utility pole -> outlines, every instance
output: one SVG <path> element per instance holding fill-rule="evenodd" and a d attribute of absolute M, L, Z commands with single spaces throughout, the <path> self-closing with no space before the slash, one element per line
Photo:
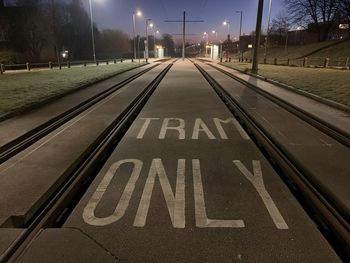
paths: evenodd
<path fill-rule="evenodd" d="M 242 28 L 243 12 L 244 11 L 236 11 L 236 13 L 240 13 L 240 24 L 239 39 L 239 48 L 241 55 L 242 61 L 243 59 L 243 49 L 241 44 Z"/>
<path fill-rule="evenodd" d="M 184 11 L 183 14 L 183 19 L 181 20 L 165 20 L 165 22 L 172 23 L 181 23 L 183 24 L 182 43 L 182 58 L 184 61 L 185 57 L 185 51 L 186 33 L 186 23 L 191 23 L 204 22 L 204 20 L 186 20 L 186 11 Z"/>
<path fill-rule="evenodd" d="M 264 0 L 259 0 L 257 15 L 256 29 L 255 36 L 255 42 L 253 59 L 252 72 L 252 73 L 257 74 L 258 72 L 258 53 L 260 44 L 261 30 L 262 21 L 263 9 Z"/>
<path fill-rule="evenodd" d="M 268 40 L 270 28 L 271 12 L 272 4 L 272 0 L 269 0 L 269 4 L 268 19 L 267 30 L 266 34 L 265 43 L 264 58 L 266 59 L 267 53 Z"/>

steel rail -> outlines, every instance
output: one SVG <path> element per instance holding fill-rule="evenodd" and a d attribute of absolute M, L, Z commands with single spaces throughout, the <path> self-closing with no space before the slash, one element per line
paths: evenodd
<path fill-rule="evenodd" d="M 26 133 L 6 144 L 0 148 L 0 164 L 4 162 L 25 149 L 42 138 L 48 134 L 66 123 L 70 120 L 77 116 L 84 111 L 91 107 L 105 98 L 128 84 L 146 73 L 161 64 L 156 64 L 137 73 L 118 83 L 82 102 L 70 109 L 64 112 Z"/>
<path fill-rule="evenodd" d="M 266 132 L 264 130 L 260 124 L 253 120 L 253 119 L 250 115 L 221 85 L 200 66 L 192 61 L 197 68 L 215 91 L 228 108 L 234 115 L 239 117 L 241 121 L 245 124 L 249 131 L 274 161 L 278 166 L 286 177 L 293 182 L 294 186 L 296 186 L 310 206 L 324 218 L 326 224 L 335 234 L 335 236 L 342 245 L 343 249 L 342 253 L 349 254 L 350 256 L 350 224 L 339 210 L 329 194 L 320 191 L 318 186 L 313 184 L 307 177 L 303 171 L 295 162 L 293 158 L 289 157 L 276 141 Z"/>
<path fill-rule="evenodd" d="M 67 178 L 42 207 L 37 214 L 26 227 L 22 233 L 0 257 L 0 262 L 15 262 L 33 239 L 39 234 L 42 229 L 62 224 L 62 218 L 68 218 L 67 207 L 70 207 L 68 214 L 70 213 L 83 195 L 104 164 L 144 106 L 153 93 L 170 69 L 174 62 L 166 67 L 129 105 L 117 118 L 112 125 L 105 130 L 98 140 L 76 167 Z"/>

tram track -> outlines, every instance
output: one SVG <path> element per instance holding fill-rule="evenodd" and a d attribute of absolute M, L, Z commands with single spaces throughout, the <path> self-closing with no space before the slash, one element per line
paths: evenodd
<path fill-rule="evenodd" d="M 84 158 L 80 158 L 74 168 L 66 178 L 57 188 L 57 189 L 38 210 L 38 211 L 28 222 L 23 228 L 23 232 L 0 257 L 0 262 L 15 262 L 19 255 L 24 251 L 27 246 L 36 236 L 43 229 L 51 227 L 60 227 L 88 188 L 96 175 L 124 135 L 146 103 L 176 61 L 171 63 L 160 72 L 153 80 L 129 105 L 101 135 L 97 141 L 93 143 L 93 146 L 84 154 Z"/>
<path fill-rule="evenodd" d="M 319 227 L 329 228 L 334 235 L 327 238 L 335 238 L 336 240 L 333 244 L 334 247 L 341 243 L 342 248 L 337 251 L 346 256 L 350 254 L 350 225 L 348 219 L 349 211 L 346 211 L 332 193 L 326 192 L 322 186 L 317 184 L 311 180 L 302 163 L 295 159 L 286 150 L 272 135 L 265 131 L 263 127 L 244 109 L 240 103 L 203 68 L 199 64 L 192 61 L 197 68 L 229 109 L 240 121 L 258 145 L 269 158 L 274 166 L 276 168 L 282 172 L 282 176 L 289 185 L 291 189 L 296 188 L 298 192 L 312 213 L 317 213 L 316 217 L 322 217 L 321 222 L 317 222 Z M 304 114 L 288 105 L 283 105 L 284 102 L 271 95 L 271 96 L 241 80 L 229 73 L 215 66 L 211 65 L 211 67 L 246 86 L 264 97 L 295 115 L 307 123 L 310 124 L 334 139 L 348 147 L 349 139 L 345 134 L 340 133 L 332 127 L 320 123 L 318 119 L 312 119 L 312 116 L 300 116 Z"/>
<path fill-rule="evenodd" d="M 113 85 L 107 89 L 95 95 L 62 113 L 49 120 L 44 123 L 13 140 L 0 147 L 0 164 L 1 164 L 25 149 L 59 127 L 63 125 L 84 111 L 95 105 L 107 97 L 143 75 L 156 67 L 160 65 L 160 63 L 158 63 L 145 69 L 133 75 L 122 81 Z"/>

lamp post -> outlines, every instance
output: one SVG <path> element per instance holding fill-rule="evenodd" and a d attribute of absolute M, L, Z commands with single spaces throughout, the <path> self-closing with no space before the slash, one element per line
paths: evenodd
<path fill-rule="evenodd" d="M 94 34 L 93 17 L 92 4 L 92 0 L 89 0 L 90 11 L 91 23 L 91 29 L 92 41 L 93 57 L 95 64 L 96 62 L 96 58 L 95 43 Z"/>
<path fill-rule="evenodd" d="M 206 37 L 206 45 L 208 45 L 209 40 L 207 32 L 205 32 L 204 31 L 203 36 Z"/>
<path fill-rule="evenodd" d="M 241 43 L 242 29 L 242 28 L 243 12 L 241 11 L 236 11 L 236 13 L 240 13 L 240 24 L 239 39 L 239 50 L 241 53 L 242 59 L 243 61 L 243 52 Z"/>
<path fill-rule="evenodd" d="M 228 27 L 228 37 L 229 39 L 230 31 L 230 21 L 225 21 L 224 20 L 223 25 Z"/>
<path fill-rule="evenodd" d="M 151 21 L 151 19 L 146 19 L 146 32 L 145 47 L 145 57 L 146 61 L 148 60 L 149 56 L 148 41 L 148 33 L 149 21 Z M 153 23 L 152 26 L 153 28 Z"/>
<path fill-rule="evenodd" d="M 217 41 L 218 32 L 214 30 L 213 29 L 212 34 L 216 35 L 215 36 L 215 42 L 214 43 L 218 42 Z"/>
<path fill-rule="evenodd" d="M 154 30 L 154 58 L 156 58 L 156 34 L 159 34 L 159 30 Z"/>
<path fill-rule="evenodd" d="M 133 43 L 134 47 L 134 57 L 135 61 L 137 59 L 136 50 L 136 28 L 135 30 L 136 24 L 136 16 L 142 16 L 142 13 L 139 11 L 136 12 L 136 14 L 134 10 L 133 15 L 133 31 L 134 39 Z"/>
<path fill-rule="evenodd" d="M 268 19 L 267 30 L 266 34 L 265 43 L 264 58 L 266 59 L 267 52 L 268 40 L 270 28 L 271 11 L 272 4 L 272 0 L 269 0 L 269 4 Z"/>

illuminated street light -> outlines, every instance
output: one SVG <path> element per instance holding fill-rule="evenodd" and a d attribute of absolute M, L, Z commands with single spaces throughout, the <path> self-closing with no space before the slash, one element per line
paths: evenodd
<path fill-rule="evenodd" d="M 133 15 L 133 26 L 134 42 L 133 40 L 134 44 L 134 57 L 135 61 L 137 59 L 136 55 L 137 57 L 136 52 L 136 32 L 135 25 L 136 21 L 134 20 L 136 20 L 136 16 L 140 17 L 142 16 L 142 12 L 141 11 L 137 11 L 135 12 L 134 10 Z"/>
<path fill-rule="evenodd" d="M 149 57 L 148 41 L 148 27 L 153 27 L 153 26 L 152 22 L 150 25 L 149 22 L 153 19 L 146 19 L 146 33 L 145 48 L 145 59 L 147 60 Z"/>
<path fill-rule="evenodd" d="M 204 31 L 203 36 L 206 37 L 206 45 L 207 43 L 207 46 L 209 41 L 207 32 L 205 32 Z"/>
<path fill-rule="evenodd" d="M 213 29 L 212 34 L 216 35 L 215 36 L 215 44 L 217 41 L 218 32 L 214 30 Z"/>
<path fill-rule="evenodd" d="M 228 35 L 230 35 L 230 21 L 225 21 L 224 20 L 223 25 L 228 27 Z"/>

